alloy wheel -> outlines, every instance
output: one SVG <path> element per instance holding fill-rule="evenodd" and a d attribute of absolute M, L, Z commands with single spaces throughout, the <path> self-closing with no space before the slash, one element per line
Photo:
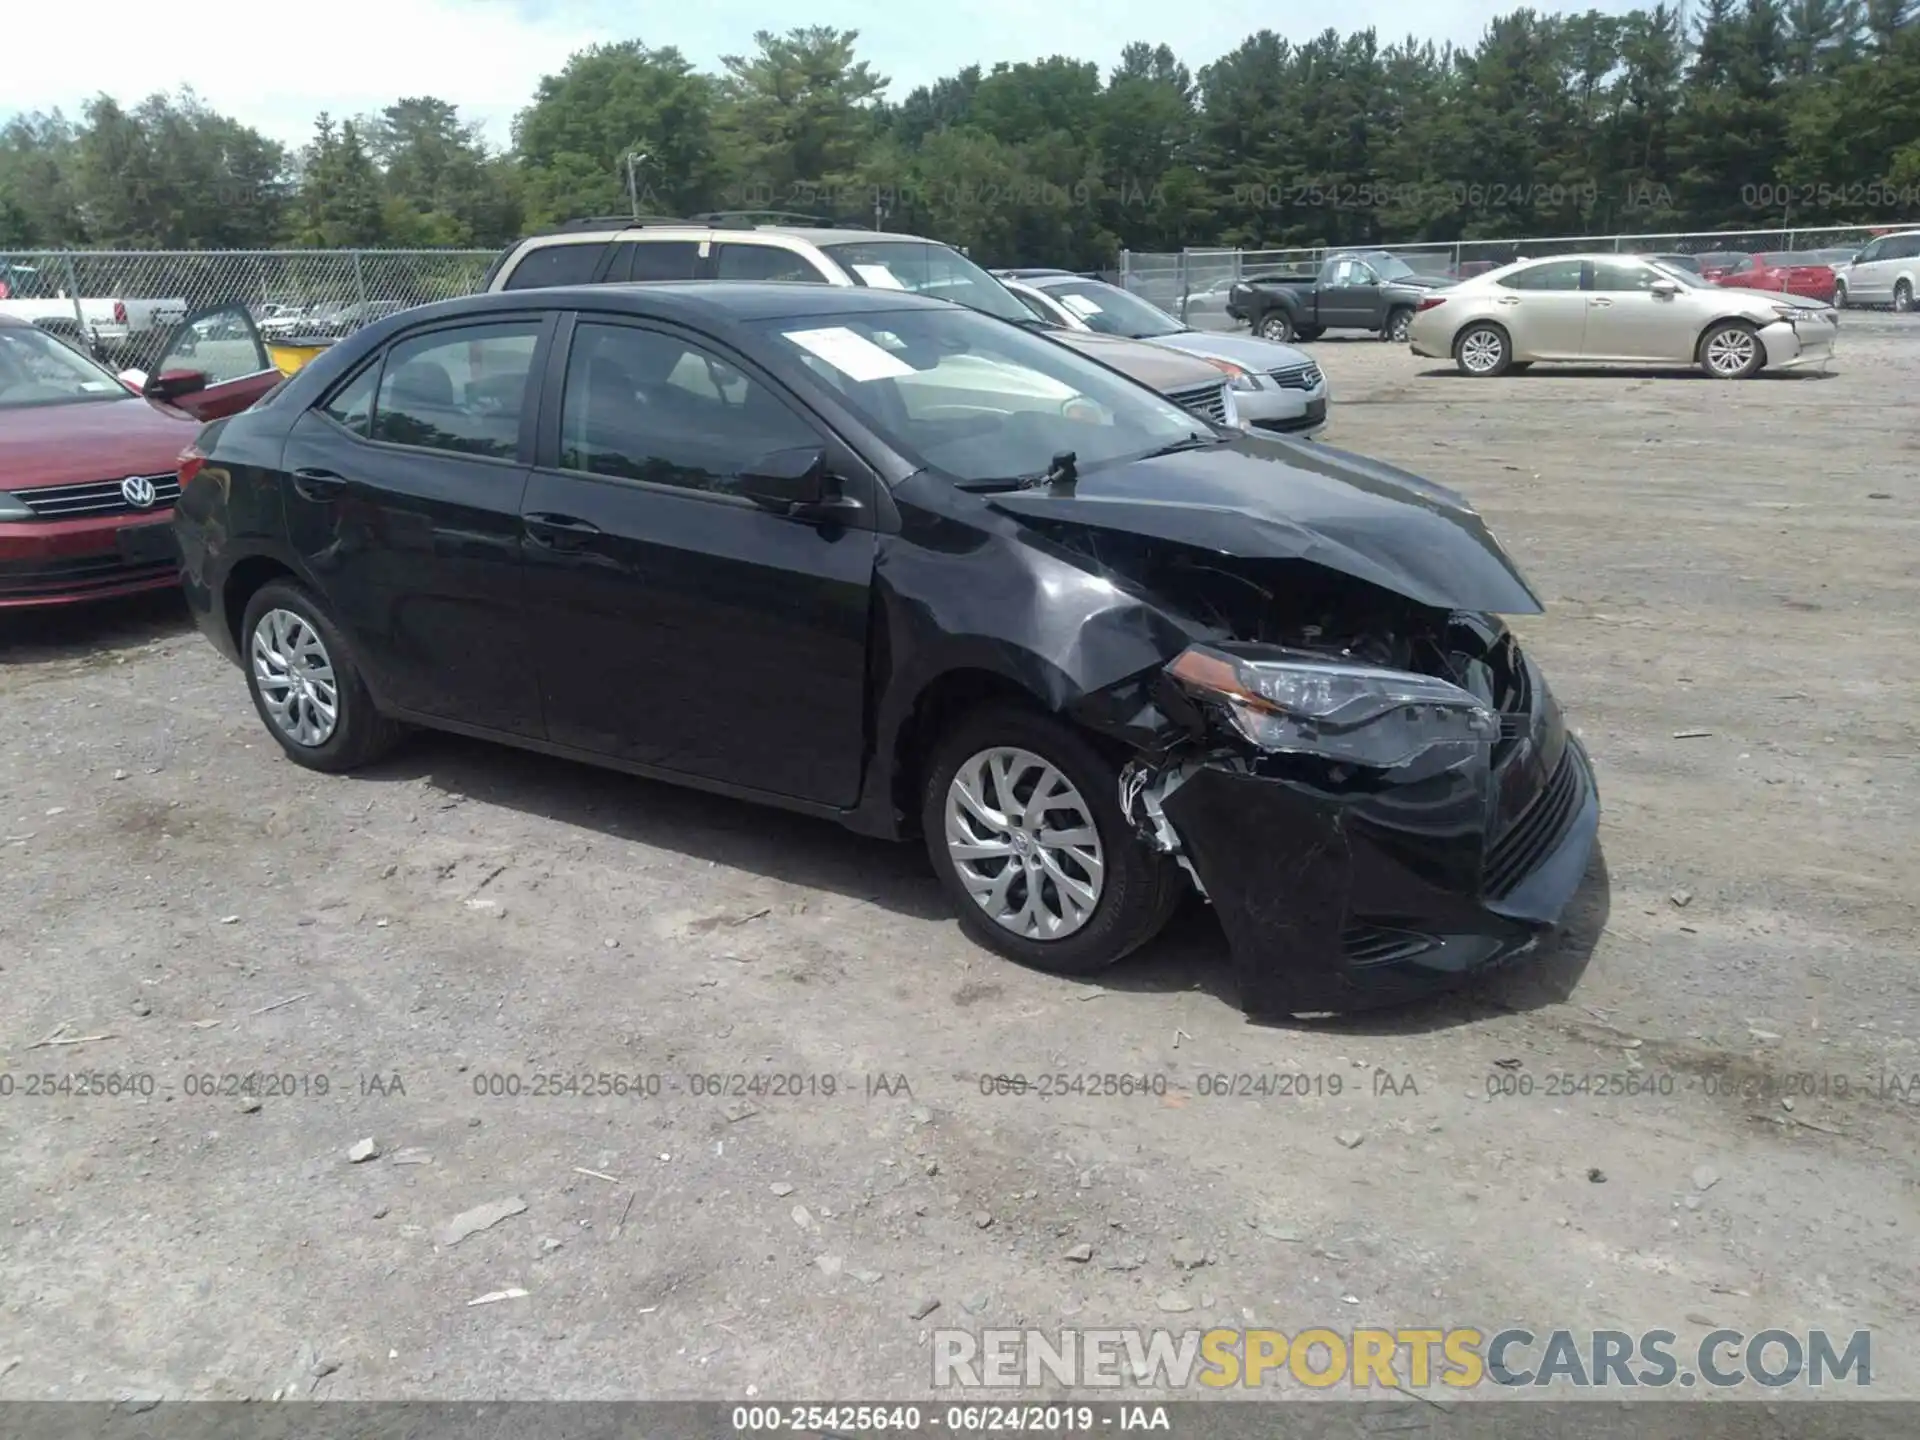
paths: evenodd
<path fill-rule="evenodd" d="M 1410 329 L 1411 315 L 1404 311 L 1396 313 L 1392 319 L 1388 331 L 1388 338 L 1391 342 L 1398 343 L 1405 342 L 1408 338 Z"/>
<path fill-rule="evenodd" d="M 1460 357 L 1463 364 L 1473 374 L 1486 374 L 1498 367 L 1504 352 L 1504 342 L 1496 332 L 1486 329 L 1472 331 L 1461 343 Z"/>
<path fill-rule="evenodd" d="M 1724 377 L 1735 377 L 1746 373 L 1756 359 L 1759 341 L 1750 331 L 1736 327 L 1729 327 L 1714 334 L 1707 343 L 1705 358 L 1710 369 L 1717 375 Z"/>
<path fill-rule="evenodd" d="M 1093 916 L 1103 893 L 1106 870 L 1100 838 L 1090 806 L 1071 781 L 1054 764 L 1026 749 L 1002 746 L 978 751 L 959 767 L 948 788 L 945 807 L 946 851 L 963 886 L 992 921 L 1012 933 L 1033 940 L 1059 940 L 1082 929 Z"/>
<path fill-rule="evenodd" d="M 1262 323 L 1260 329 L 1261 337 L 1272 341 L 1285 343 L 1292 338 L 1292 328 L 1290 322 L 1283 316 L 1269 316 Z"/>
<path fill-rule="evenodd" d="M 307 748 L 322 746 L 333 735 L 339 720 L 339 693 L 332 662 L 314 626 L 301 615 L 286 609 L 272 609 L 263 614 L 254 628 L 250 647 L 253 672 L 264 708 L 273 724 L 290 741 Z"/>

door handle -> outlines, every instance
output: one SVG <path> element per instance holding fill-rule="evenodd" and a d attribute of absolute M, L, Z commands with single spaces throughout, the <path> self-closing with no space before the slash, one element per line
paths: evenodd
<path fill-rule="evenodd" d="M 534 544 L 557 550 L 576 550 L 603 533 L 599 527 L 589 522 L 569 516 L 544 512 L 535 512 L 522 516 Z"/>
<path fill-rule="evenodd" d="M 1497 297 L 1497 303 L 1506 306 L 1518 305 L 1521 301 L 1519 297 L 1508 296 Z"/>
<path fill-rule="evenodd" d="M 1610 307 L 1613 303 L 1610 299 L 1600 298 L 1591 298 L 1588 302 L 1590 306 L 1598 308 Z"/>
<path fill-rule="evenodd" d="M 329 498 L 331 493 L 346 485 L 345 477 L 328 469 L 312 467 L 300 467 L 293 471 L 294 488 L 302 497 L 314 500 L 323 500 Z"/>

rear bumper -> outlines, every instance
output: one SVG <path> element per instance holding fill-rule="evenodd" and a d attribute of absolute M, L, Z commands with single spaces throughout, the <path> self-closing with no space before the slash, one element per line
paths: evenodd
<path fill-rule="evenodd" d="M 0 609 L 54 606 L 172 587 L 179 583 L 180 565 L 172 545 L 171 507 L 136 517 L 111 515 L 69 520 L 0 523 Z"/>

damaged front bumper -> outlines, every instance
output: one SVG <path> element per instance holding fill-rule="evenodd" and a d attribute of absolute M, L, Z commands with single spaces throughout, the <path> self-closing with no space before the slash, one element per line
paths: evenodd
<path fill-rule="evenodd" d="M 1230 746 L 1134 762 L 1123 778 L 1121 799 L 1147 842 L 1176 857 L 1211 902 L 1225 930 L 1239 978 L 1242 1008 L 1258 1017 L 1347 1011 L 1416 998 L 1531 951 L 1559 919 L 1584 877 L 1598 835 L 1599 799 L 1590 761 L 1533 666 L 1513 653 L 1527 675 L 1514 708 L 1501 713 L 1501 737 L 1454 763 L 1361 777 L 1345 771 L 1346 784 L 1327 784 L 1325 768 Z"/>

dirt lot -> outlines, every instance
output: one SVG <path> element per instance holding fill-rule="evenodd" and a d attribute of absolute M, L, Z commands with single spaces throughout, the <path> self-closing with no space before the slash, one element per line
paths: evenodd
<path fill-rule="evenodd" d="M 1551 605 L 1523 630 L 1598 762 L 1605 848 L 1563 939 L 1531 967 L 1460 999 L 1329 1026 L 1255 1027 L 1233 1005 L 1219 930 L 1202 906 L 1096 986 L 1024 972 L 963 942 L 920 855 L 816 823 L 464 741 L 423 737 L 372 775 L 324 780 L 285 763 L 248 707 L 242 683 L 166 601 L 8 624 L 0 632 L 0 1030 L 0 1397 L 910 1396 L 930 1391 L 929 1329 L 941 1325 L 1422 1324 L 1875 1330 L 1874 1394 L 1919 1395 L 1920 1061 L 1914 961 L 1920 690 L 1920 327 L 1850 314 L 1833 374 L 1724 385 L 1679 375 L 1549 372 L 1474 382 L 1375 341 L 1315 345 L 1336 386 L 1334 442 L 1407 465 L 1468 492 Z M 1060 1071 L 1167 1077 L 1163 1096 L 986 1096 L 979 1077 Z M 1304 1096 L 1209 1098 L 1201 1075 L 1297 1073 Z M 31 1075 L 97 1071 L 142 1094 L 29 1093 Z M 627 1096 L 531 1092 L 548 1073 L 630 1076 Z M 707 1095 L 701 1076 L 800 1076 L 799 1094 Z M 508 1199 L 525 1208 L 452 1245 L 440 1229 L 461 1212 Z M 256 1071 L 285 1078 L 256 1106 L 211 1088 Z"/>

